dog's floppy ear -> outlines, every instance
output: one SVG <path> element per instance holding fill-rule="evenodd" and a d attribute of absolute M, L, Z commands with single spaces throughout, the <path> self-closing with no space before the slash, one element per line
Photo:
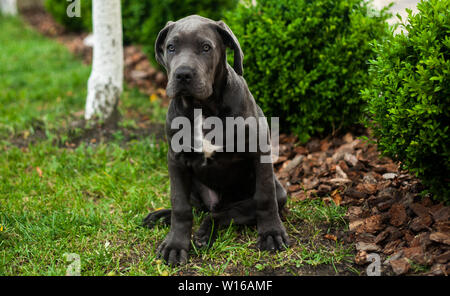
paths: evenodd
<path fill-rule="evenodd" d="M 162 47 L 165 40 L 170 29 L 171 28 L 172 28 L 175 23 L 171 21 L 168 21 L 166 25 L 159 33 L 156 40 L 155 45 L 155 53 L 156 61 L 161 65 L 165 67 L 164 54 L 164 48 Z"/>
<path fill-rule="evenodd" d="M 222 21 L 218 21 L 217 23 L 216 21 L 216 27 L 224 42 L 224 44 L 234 50 L 234 63 L 233 67 L 236 73 L 241 76 L 243 75 L 243 53 L 239 43 L 236 37 L 228 26 Z"/>

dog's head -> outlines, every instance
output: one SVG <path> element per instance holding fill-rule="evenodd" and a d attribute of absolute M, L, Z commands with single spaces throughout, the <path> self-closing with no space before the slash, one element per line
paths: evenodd
<path fill-rule="evenodd" d="M 224 22 L 220 21 L 216 22 L 199 16 L 194 15 L 182 19 L 176 22 L 168 22 L 158 35 L 155 45 L 155 50 L 156 60 L 166 69 L 168 77 L 167 94 L 171 99 L 178 96 L 191 97 L 199 100 L 203 100 L 213 95 L 213 88 L 215 81 L 226 68 L 226 48 L 228 47 L 234 50 L 234 70 L 239 75 L 243 75 L 243 54 L 237 39 L 230 29 Z"/>

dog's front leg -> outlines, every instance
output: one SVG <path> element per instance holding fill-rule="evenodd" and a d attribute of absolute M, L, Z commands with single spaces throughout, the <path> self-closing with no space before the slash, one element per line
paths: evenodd
<path fill-rule="evenodd" d="M 259 158 L 256 160 L 256 191 L 254 196 L 256 203 L 256 212 L 258 235 L 258 247 L 262 250 L 281 250 L 289 246 L 289 241 L 287 233 L 283 225 L 279 215 L 276 197 L 276 189 L 274 181 L 273 163 L 261 163 Z"/>
<path fill-rule="evenodd" d="M 160 258 L 162 258 L 171 265 L 183 264 L 187 263 L 188 256 L 188 252 L 190 244 L 193 217 L 192 212 L 192 207 L 189 200 L 192 180 L 187 168 L 178 164 L 174 161 L 169 159 L 168 170 L 169 168 L 171 202 L 172 206 L 171 225 L 170 231 L 163 242 L 158 248 L 157 252 Z"/>

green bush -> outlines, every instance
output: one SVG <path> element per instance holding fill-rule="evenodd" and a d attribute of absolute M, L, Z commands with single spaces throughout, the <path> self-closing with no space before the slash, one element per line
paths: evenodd
<path fill-rule="evenodd" d="M 123 36 L 125 44 L 142 44 L 144 50 L 156 66 L 157 64 L 154 58 L 154 43 L 159 32 L 165 25 L 170 20 L 174 21 L 191 14 L 198 14 L 213 19 L 217 20 L 221 18 L 225 10 L 233 9 L 237 4 L 238 0 L 131 0 L 122 0 L 122 12 Z M 81 0 L 81 18 L 69 18 L 66 13 L 69 2 L 61 0 L 46 0 L 46 5 L 47 9 L 55 18 L 60 23 L 70 30 L 77 31 L 91 31 L 92 23 L 91 4 L 91 0 Z"/>
<path fill-rule="evenodd" d="M 401 162 L 402 166 L 417 174 L 422 180 L 424 184 L 429 186 L 436 199 L 448 201 L 450 192 L 450 156 L 449 152 L 450 78 L 450 0 L 430 0 L 418 3 L 419 14 L 413 15 L 408 10 L 408 18 L 409 24 L 403 24 L 406 34 L 397 34 L 387 41 L 376 46 L 378 56 L 376 60 L 371 61 L 370 73 L 372 82 L 371 86 L 363 91 L 363 97 L 369 102 L 368 109 L 372 119 L 369 123 L 373 130 L 378 142 L 379 149 L 387 155 Z"/>
<path fill-rule="evenodd" d="M 305 141 L 311 136 L 318 133 L 325 133 L 354 124 L 359 119 L 363 103 L 359 91 L 368 84 L 368 60 L 374 57 L 374 52 L 370 43 L 385 36 L 386 20 L 389 16 L 386 9 L 379 11 L 370 8 L 366 0 L 317 0 L 313 1 L 301 0 L 258 0 L 256 6 L 252 6 L 249 2 L 240 4 L 234 12 L 226 14 L 226 21 L 238 38 L 244 53 L 244 75 L 254 96 L 267 116 L 276 116 L 280 118 L 280 125 L 286 131 L 291 131 L 299 135 L 301 141 Z"/>
<path fill-rule="evenodd" d="M 80 9 L 81 17 L 67 17 L 67 7 L 71 4 L 65 0 L 45 0 L 45 6 L 47 11 L 52 14 L 55 20 L 62 25 L 68 30 L 77 32 L 84 31 L 91 31 L 92 25 L 92 19 L 91 0 L 80 0 Z"/>

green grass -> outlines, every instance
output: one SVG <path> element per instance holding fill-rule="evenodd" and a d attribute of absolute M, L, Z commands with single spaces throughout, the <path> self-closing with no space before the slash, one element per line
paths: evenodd
<path fill-rule="evenodd" d="M 280 253 L 261 252 L 255 248 L 257 234 L 255 228 L 233 226 L 219 230 L 219 237 L 211 249 L 190 248 L 190 262 L 185 267 L 169 267 L 155 259 L 155 249 L 169 231 L 168 227 L 158 226 L 151 230 L 141 227 L 142 220 L 149 211 L 162 207 L 169 207 L 169 184 L 166 159 L 167 145 L 150 137 L 124 142 L 124 136 L 119 129 L 109 141 L 69 148 L 59 147 L 54 140 L 69 139 L 67 127 L 83 107 L 86 95 L 86 84 L 91 69 L 75 58 L 61 45 L 40 35 L 28 28 L 18 19 L 0 17 L 0 78 L 0 209 L 0 275 L 64 275 L 70 262 L 66 262 L 64 254 L 75 253 L 81 256 L 81 275 L 163 275 L 186 274 L 204 275 L 291 274 L 333 274 L 352 269 L 349 259 L 353 250 L 342 243 L 323 239 L 324 234 L 345 227 L 343 220 L 345 209 L 324 204 L 319 201 L 289 202 L 290 213 L 285 224 L 295 244 L 292 248 Z M 125 128 L 136 128 L 138 116 L 147 115 L 157 122 L 163 122 L 165 110 L 135 90 L 125 89 L 119 111 L 125 116 L 118 126 Z M 42 122 L 46 137 L 22 147 L 15 145 L 15 139 L 34 135 L 36 122 Z M 194 229 L 199 225 L 203 214 L 196 213 Z"/>
<path fill-rule="evenodd" d="M 0 86 L 0 93 L 2 108 L 0 108 L 0 130 L 11 132 L 27 128 L 31 119 L 38 118 L 49 124 L 56 122 L 57 118 L 83 108 L 84 100 L 86 93 L 86 79 L 89 75 L 90 68 L 82 65 L 63 47 L 55 42 L 50 41 L 28 29 L 24 29 L 22 22 L 16 19 L 8 19 L 2 18 L 0 22 L 1 27 L 0 40 L 2 47 L 0 54 L 1 73 Z"/>

